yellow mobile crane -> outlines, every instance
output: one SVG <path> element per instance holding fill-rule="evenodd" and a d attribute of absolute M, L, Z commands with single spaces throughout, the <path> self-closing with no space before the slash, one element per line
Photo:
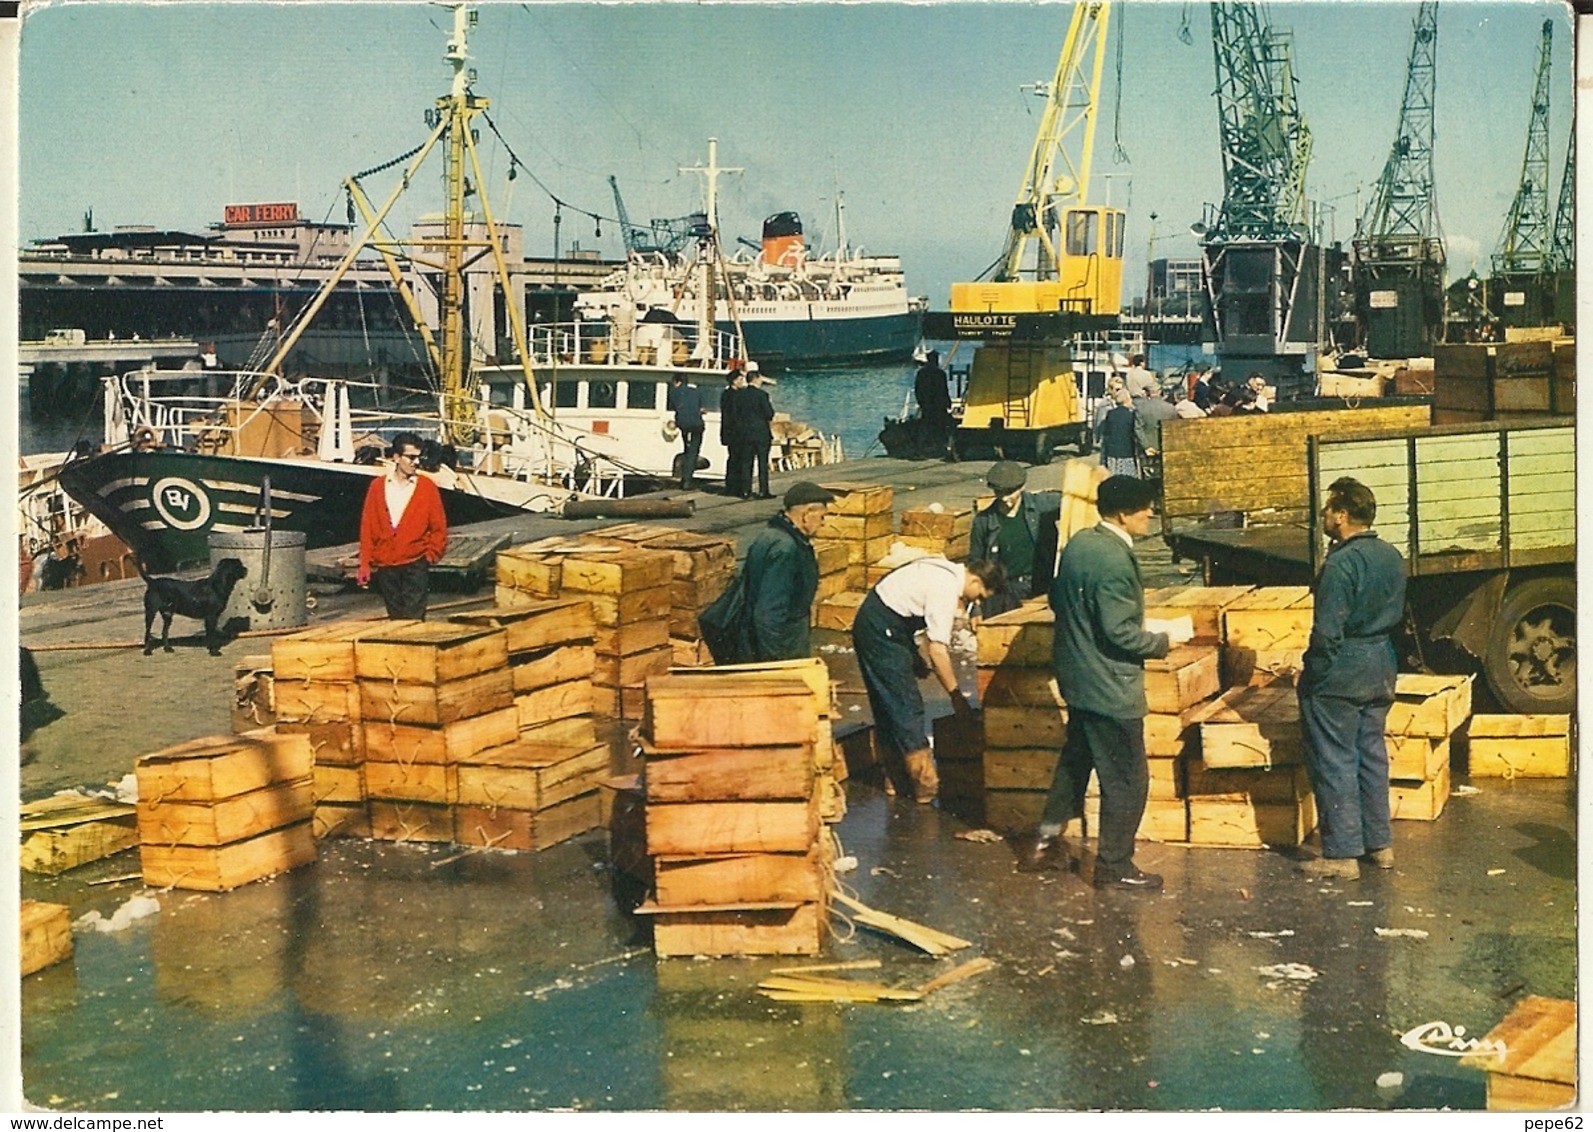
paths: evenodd
<path fill-rule="evenodd" d="M 1075 4 L 1053 80 L 1030 87 L 1047 102 L 1013 210 L 1003 253 L 978 281 L 952 284 L 949 315 L 926 318 L 926 335 L 981 340 L 972 360 L 961 419 L 952 439 L 954 454 L 963 458 L 991 455 L 1047 463 L 1055 446 L 1081 438 L 1088 431 L 1068 343 L 1074 335 L 1114 326 L 1120 309 L 1125 214 L 1120 209 L 1088 202 L 1090 165 L 1111 4 L 1098 2 Z"/>

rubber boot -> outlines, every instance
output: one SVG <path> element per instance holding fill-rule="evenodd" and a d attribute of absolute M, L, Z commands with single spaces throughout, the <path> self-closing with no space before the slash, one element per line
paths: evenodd
<path fill-rule="evenodd" d="M 938 795 L 938 777 L 931 754 L 927 751 L 911 753 L 904 760 L 908 775 L 912 783 L 915 801 L 920 804 L 932 803 Z"/>

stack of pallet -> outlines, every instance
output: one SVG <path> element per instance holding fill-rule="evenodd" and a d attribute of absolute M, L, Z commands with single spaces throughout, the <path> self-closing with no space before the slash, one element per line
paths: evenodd
<path fill-rule="evenodd" d="M 1276 684 L 1268 686 L 1232 688 L 1197 709 L 1194 717 L 1199 727 L 1199 758 L 1187 761 L 1185 783 L 1191 845 L 1251 848 L 1299 846 L 1316 825 L 1316 811 L 1304 764 L 1297 695 L 1291 686 Z"/>
<path fill-rule="evenodd" d="M 866 568 L 890 551 L 893 540 L 893 487 L 841 482 L 820 485 L 836 495 L 818 532 L 818 538 L 840 540 L 847 548 L 847 580 L 849 589 L 861 592 L 868 588 Z"/>
<path fill-rule="evenodd" d="M 317 856 L 311 821 L 313 810 L 312 752 L 307 736 L 264 729 L 235 736 L 206 737 L 137 758 L 135 765 L 142 874 L 146 886 L 222 891 L 311 862 Z"/>
<path fill-rule="evenodd" d="M 274 640 L 272 647 L 273 695 L 276 702 L 277 733 L 306 735 L 314 759 L 315 836 L 371 836 L 364 777 L 365 743 L 355 671 L 354 644 L 362 635 L 418 622 L 379 622 L 343 621 L 312 627 Z"/>
<path fill-rule="evenodd" d="M 954 561 L 964 561 L 969 553 L 973 510 L 969 508 L 945 508 L 938 504 L 904 510 L 900 518 L 900 536 L 896 541 Z"/>
<path fill-rule="evenodd" d="M 653 916 L 655 949 L 659 955 L 812 954 L 820 949 L 826 922 L 830 839 L 824 834 L 815 779 L 815 740 L 823 725 L 812 686 L 801 676 L 748 675 L 730 671 L 673 674 L 648 680 L 643 729 L 646 848 L 655 872 L 654 899 L 637 910 Z"/>
<path fill-rule="evenodd" d="M 1038 823 L 1066 734 L 1066 712 L 1055 686 L 1052 655 L 1053 614 L 1042 599 L 1035 599 L 1012 611 L 982 621 L 977 631 L 977 684 L 983 728 L 982 750 L 985 824 L 1006 832 L 1030 831 Z"/>
<path fill-rule="evenodd" d="M 1571 716 L 1566 714 L 1478 714 L 1471 717 L 1468 732 L 1468 767 L 1471 778 L 1566 778 L 1571 769 Z"/>
<path fill-rule="evenodd" d="M 1450 793 L 1451 739 L 1471 715 L 1471 677 L 1400 674 L 1396 680 L 1396 699 L 1389 712 L 1385 726 L 1385 739 L 1390 761 L 1391 814 L 1395 819 L 1435 820 L 1441 815 Z"/>
<path fill-rule="evenodd" d="M 1223 631 L 1222 660 L 1223 685 L 1227 687 L 1260 686 L 1275 683 L 1294 684 L 1301 669 L 1313 619 L 1313 598 L 1308 586 L 1274 586 L 1256 588 L 1233 597 L 1220 606 Z"/>
<path fill-rule="evenodd" d="M 384 840 L 453 842 L 459 767 L 464 758 L 482 750 L 514 742 L 519 735 L 505 629 L 449 622 L 404 623 L 364 635 L 355 643 L 355 667 L 366 746 L 365 781 L 373 837 Z"/>

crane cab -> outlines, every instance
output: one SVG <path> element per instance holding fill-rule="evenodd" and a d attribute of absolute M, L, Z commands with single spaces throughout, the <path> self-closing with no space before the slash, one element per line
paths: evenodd
<path fill-rule="evenodd" d="M 1125 212 L 1111 206 L 1079 205 L 1063 209 L 1050 245 L 1059 251 L 1053 269 L 1039 272 L 1049 278 L 960 283 L 952 284 L 950 309 L 957 313 L 1033 313 L 1065 311 L 1089 315 L 1118 315 L 1121 308 Z"/>

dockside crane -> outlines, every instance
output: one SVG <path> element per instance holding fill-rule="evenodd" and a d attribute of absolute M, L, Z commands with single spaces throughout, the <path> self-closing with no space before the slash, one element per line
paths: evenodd
<path fill-rule="evenodd" d="M 1487 307 L 1495 322 L 1504 327 L 1543 326 L 1560 321 L 1556 300 L 1557 287 L 1549 195 L 1550 82 L 1552 61 L 1553 21 L 1546 18 L 1542 26 L 1527 139 L 1518 185 L 1492 260 L 1493 273 L 1487 285 Z"/>
<path fill-rule="evenodd" d="M 1558 272 L 1568 272 L 1574 270 L 1575 260 L 1575 238 L 1574 225 L 1575 199 L 1575 131 L 1573 125 L 1568 142 L 1566 159 L 1561 181 L 1561 190 L 1554 221 L 1551 256 L 1552 269 Z"/>
<path fill-rule="evenodd" d="M 1125 215 L 1121 209 L 1089 203 L 1089 182 L 1095 123 L 1112 6 L 1104 1 L 1075 3 L 1052 80 L 1026 86 L 1046 101 L 1021 181 L 1000 255 L 975 281 L 952 284 L 949 311 L 925 314 L 926 338 L 977 340 L 959 422 L 952 435 L 952 454 L 966 458 L 990 456 L 1044 463 L 1058 444 L 1076 440 L 1087 431 L 1070 349 L 1072 336 L 1115 326 L 1120 309 Z"/>
<path fill-rule="evenodd" d="M 1438 28 L 1436 0 L 1422 0 L 1415 18 L 1400 117 L 1395 138 L 1375 191 L 1353 243 L 1352 280 L 1364 347 L 1372 357 L 1388 358 L 1430 355 L 1444 328 L 1443 293 L 1446 259 L 1436 206 L 1433 153 Z"/>
<path fill-rule="evenodd" d="M 1290 35 L 1268 27 L 1255 3 L 1213 3 L 1210 8 L 1224 185 L 1223 202 L 1193 228 L 1201 238 L 1206 297 L 1220 357 L 1228 371 L 1258 372 L 1278 384 L 1280 397 L 1297 396 L 1311 385 L 1301 369 L 1304 356 L 1318 345 L 1321 323 L 1322 249 L 1311 239 L 1304 185 L 1312 147 L 1310 131 L 1298 105 Z"/>
<path fill-rule="evenodd" d="M 701 213 L 673 219 L 653 217 L 646 226 L 631 221 L 615 176 L 610 174 L 609 178 L 626 255 L 660 255 L 670 258 L 677 257 L 691 244 L 702 224 Z"/>

